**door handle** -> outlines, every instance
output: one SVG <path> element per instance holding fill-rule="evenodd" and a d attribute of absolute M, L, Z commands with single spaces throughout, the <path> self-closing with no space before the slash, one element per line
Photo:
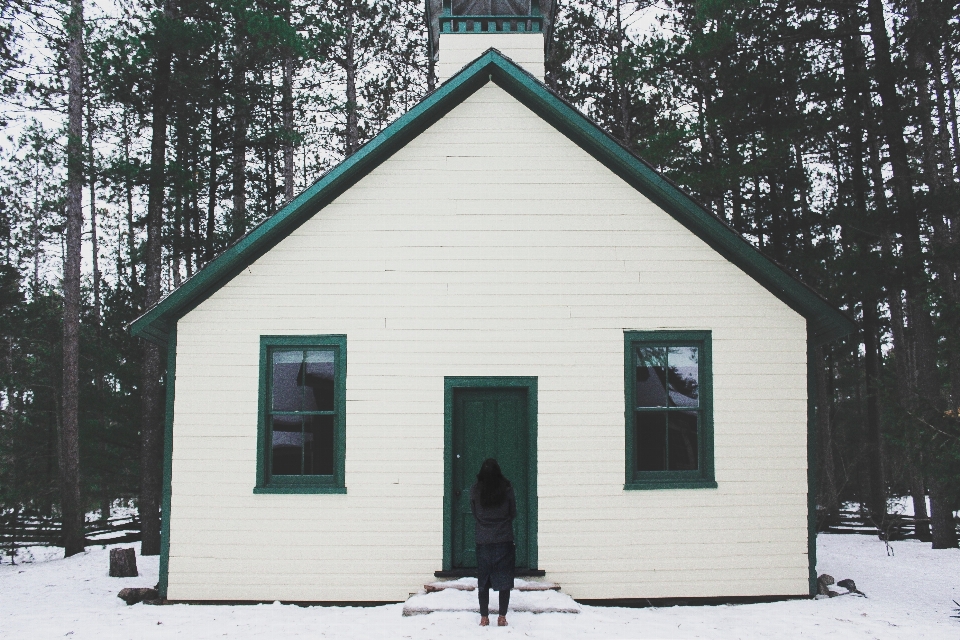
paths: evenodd
<path fill-rule="evenodd" d="M 457 490 L 455 493 L 456 497 L 460 497 L 462 493 L 462 491 L 461 490 Z"/>

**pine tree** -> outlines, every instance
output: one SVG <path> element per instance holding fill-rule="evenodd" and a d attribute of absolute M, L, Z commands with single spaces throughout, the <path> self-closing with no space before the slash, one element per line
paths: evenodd
<path fill-rule="evenodd" d="M 63 287 L 64 306 L 63 317 L 63 394 L 59 444 L 59 461 L 61 481 L 61 507 L 65 553 L 68 557 L 84 551 L 84 514 L 80 490 L 79 396 L 80 312 L 80 260 L 84 169 L 82 132 L 84 67 L 83 34 L 84 28 L 82 0 L 72 0 L 66 26 L 68 43 L 67 47 L 68 97 L 66 230 Z"/>
<path fill-rule="evenodd" d="M 173 0 L 165 0 L 161 13 L 155 17 L 155 23 L 152 78 L 153 86 L 151 101 L 152 129 L 147 216 L 147 232 L 145 270 L 145 310 L 159 302 L 161 292 L 163 210 L 166 197 L 166 186 L 165 182 L 170 81 L 176 18 L 176 6 Z M 141 478 L 139 509 L 143 536 L 141 546 L 141 555 L 158 555 L 160 551 L 160 506 L 162 490 L 162 454 L 163 446 L 161 379 L 163 373 L 160 350 L 156 344 L 145 342 L 144 347 L 142 378 L 141 456 L 140 460 Z"/>

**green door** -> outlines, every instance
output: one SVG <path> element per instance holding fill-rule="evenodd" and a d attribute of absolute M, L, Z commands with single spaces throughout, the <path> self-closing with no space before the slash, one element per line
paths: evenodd
<path fill-rule="evenodd" d="M 517 568 L 530 568 L 529 504 L 531 493 L 529 483 L 529 460 L 528 387 L 510 388 L 458 388 L 453 390 L 453 485 L 452 552 L 453 567 L 459 569 L 476 567 L 474 520 L 470 509 L 469 492 L 484 459 L 491 457 L 497 459 L 504 474 L 512 483 L 517 500 L 517 517 L 514 522 Z"/>

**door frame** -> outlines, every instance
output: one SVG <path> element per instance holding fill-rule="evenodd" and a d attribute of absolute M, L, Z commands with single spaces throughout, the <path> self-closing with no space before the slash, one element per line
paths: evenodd
<path fill-rule="evenodd" d="M 485 388 L 523 388 L 527 390 L 527 419 L 528 441 L 527 471 L 528 497 L 527 530 L 529 569 L 536 569 L 538 565 L 537 524 L 538 501 L 537 496 L 537 445 L 538 377 L 495 376 L 463 377 L 459 376 L 444 376 L 444 487 L 443 510 L 443 552 L 442 567 L 444 571 L 452 571 L 453 547 L 453 517 L 454 507 L 453 484 L 453 439 L 454 392 L 458 389 Z"/>

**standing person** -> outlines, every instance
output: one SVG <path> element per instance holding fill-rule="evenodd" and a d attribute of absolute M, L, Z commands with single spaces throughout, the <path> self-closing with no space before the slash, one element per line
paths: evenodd
<path fill-rule="evenodd" d="M 470 488 L 470 499 L 471 509 L 476 521 L 475 535 L 478 570 L 478 592 L 481 617 L 480 626 L 489 626 L 489 591 L 491 587 L 499 593 L 499 609 L 498 626 L 507 626 L 506 615 L 509 603 L 510 591 L 514 586 L 515 552 L 513 524 L 517 512 L 514 491 L 509 481 L 504 477 L 497 460 L 490 458 L 483 462 L 475 484 Z"/>

